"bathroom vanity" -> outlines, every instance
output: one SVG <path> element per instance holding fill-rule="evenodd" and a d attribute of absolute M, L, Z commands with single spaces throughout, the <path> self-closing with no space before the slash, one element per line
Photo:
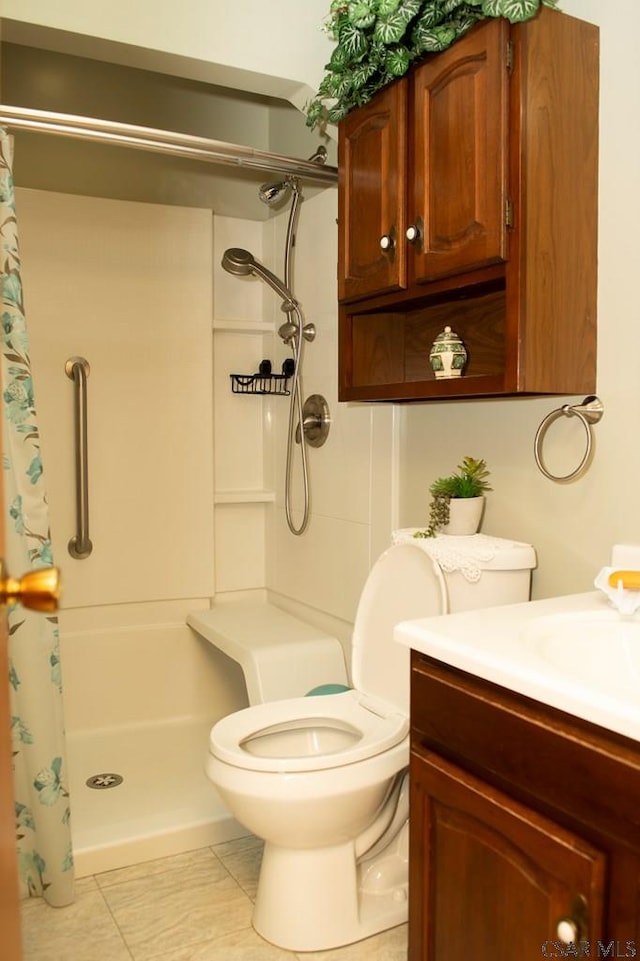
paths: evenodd
<path fill-rule="evenodd" d="M 411 705 L 411 801 L 409 961 L 504 961 L 567 957 L 634 957 L 640 950 L 640 745 L 636 736 L 640 717 L 639 646 L 616 690 L 610 687 L 603 663 L 601 684 L 597 683 L 597 652 L 590 644 L 594 681 L 558 667 L 546 642 L 557 627 L 558 646 L 583 623 L 596 624 L 603 634 L 616 623 L 617 614 L 606 608 L 606 599 L 596 594 L 577 596 L 588 611 L 574 625 L 576 596 L 400 624 L 395 637 L 412 648 Z M 609 649 L 616 669 L 617 641 Z M 629 628 L 640 640 L 640 622 Z"/>

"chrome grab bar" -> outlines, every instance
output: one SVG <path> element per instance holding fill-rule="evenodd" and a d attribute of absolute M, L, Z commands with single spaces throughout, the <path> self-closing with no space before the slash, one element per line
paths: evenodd
<path fill-rule="evenodd" d="M 89 536 L 87 431 L 87 378 L 90 372 L 89 362 L 84 357 L 70 357 L 65 364 L 65 372 L 69 378 L 73 380 L 76 388 L 74 409 L 75 413 L 75 453 L 76 475 L 76 502 L 77 534 L 68 542 L 68 551 L 73 558 L 80 559 L 86 558 L 91 554 L 93 546 Z"/>

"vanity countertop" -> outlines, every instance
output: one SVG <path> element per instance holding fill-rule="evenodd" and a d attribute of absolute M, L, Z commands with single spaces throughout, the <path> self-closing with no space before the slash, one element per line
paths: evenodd
<path fill-rule="evenodd" d="M 456 668 L 640 742 L 640 616 L 622 617 L 600 591 L 591 592 L 402 622 L 394 629 L 395 640 L 404 645 Z"/>

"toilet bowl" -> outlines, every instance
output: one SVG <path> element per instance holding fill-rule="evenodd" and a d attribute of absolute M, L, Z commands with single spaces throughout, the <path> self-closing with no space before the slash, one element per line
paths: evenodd
<path fill-rule="evenodd" d="M 407 920 L 408 866 L 409 650 L 393 641 L 393 630 L 397 622 L 448 612 L 447 576 L 419 542 L 397 544 L 387 550 L 372 567 L 359 602 L 352 639 L 351 690 L 321 696 L 299 697 L 252 706 L 222 719 L 211 730 L 206 771 L 234 817 L 265 842 L 253 919 L 254 928 L 267 940 L 290 951 L 322 950 L 346 945 Z M 500 603 L 501 586 L 493 603 Z"/>

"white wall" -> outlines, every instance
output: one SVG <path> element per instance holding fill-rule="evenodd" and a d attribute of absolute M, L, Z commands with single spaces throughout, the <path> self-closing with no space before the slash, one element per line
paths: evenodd
<path fill-rule="evenodd" d="M 640 190 L 637 177 L 640 131 L 636 118 L 640 79 L 636 40 L 640 27 L 640 8 L 634 0 L 601 3 L 596 0 L 562 0 L 562 11 L 601 25 L 601 67 L 600 134 L 598 362 L 597 393 L 606 407 L 602 421 L 594 427 L 595 451 L 590 470 L 575 482 L 562 485 L 549 481 L 537 469 L 533 454 L 534 434 L 545 415 L 566 402 L 579 402 L 583 397 L 503 401 L 481 401 L 409 406 L 402 409 L 401 520 L 406 525 L 425 523 L 428 501 L 428 486 L 434 477 L 451 471 L 465 454 L 485 457 L 492 471 L 494 492 L 490 495 L 483 530 L 532 542 L 537 547 L 539 567 L 534 576 L 534 595 L 541 597 L 591 589 L 595 574 L 608 560 L 611 544 L 618 542 L 640 542 L 640 510 L 637 503 L 640 445 L 637 440 L 640 405 L 640 309 L 637 295 L 638 223 L 640 216 Z M 579 422 L 566 420 L 551 427 L 543 450 L 549 467 L 558 474 L 570 471 L 582 457 L 585 439 Z"/>
<path fill-rule="evenodd" d="M 301 108 L 317 89 L 332 45 L 320 28 L 329 6 L 325 0 L 240 0 L 213 3 L 209 0 L 186 0 L 179 7 L 150 0 L 98 2 L 88 3 L 83 0 L 60 0 L 53 5 L 47 0 L 2 0 L 2 16 L 4 20 L 3 40 L 37 44 L 46 36 L 51 49 L 137 66 L 286 99 Z"/>
<path fill-rule="evenodd" d="M 50 510 L 54 555 L 64 571 L 64 608 L 209 597 L 213 589 L 212 424 L 211 285 L 211 214 L 207 211 L 70 196 L 51 192 L 17 189 L 17 205 L 27 317 Z M 65 374 L 65 361 L 78 354 L 88 359 L 89 513 L 93 553 L 80 561 L 70 558 L 66 544 L 76 530 L 74 448 L 73 383 Z"/>

